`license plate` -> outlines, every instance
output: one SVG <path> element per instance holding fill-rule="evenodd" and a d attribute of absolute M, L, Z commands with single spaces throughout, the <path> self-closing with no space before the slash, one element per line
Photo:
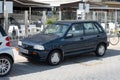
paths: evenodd
<path fill-rule="evenodd" d="M 19 52 L 23 53 L 28 54 L 28 50 L 21 48 L 19 48 Z"/>

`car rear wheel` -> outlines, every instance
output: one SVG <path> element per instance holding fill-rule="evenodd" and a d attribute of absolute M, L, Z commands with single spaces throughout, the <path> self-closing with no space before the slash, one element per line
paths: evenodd
<path fill-rule="evenodd" d="M 100 57 L 104 55 L 106 51 L 106 47 L 105 44 L 99 44 L 97 47 L 96 52 L 95 50 L 96 56 Z"/>
<path fill-rule="evenodd" d="M 1 56 L 0 59 L 0 76 L 4 76 L 8 74 L 10 71 L 12 67 L 13 62 L 12 62 L 11 58 L 10 58 L 6 56 Z"/>
<path fill-rule="evenodd" d="M 61 62 L 62 58 L 61 53 L 58 51 L 52 51 L 49 55 L 47 60 L 48 64 L 53 66 L 57 65 Z"/>

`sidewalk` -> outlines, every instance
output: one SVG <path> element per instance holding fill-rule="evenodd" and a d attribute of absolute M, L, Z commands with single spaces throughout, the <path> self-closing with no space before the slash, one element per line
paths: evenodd
<path fill-rule="evenodd" d="M 17 62 L 21 62 L 26 61 L 26 58 L 23 57 L 19 55 L 17 48 L 13 47 L 13 50 L 15 63 Z"/>

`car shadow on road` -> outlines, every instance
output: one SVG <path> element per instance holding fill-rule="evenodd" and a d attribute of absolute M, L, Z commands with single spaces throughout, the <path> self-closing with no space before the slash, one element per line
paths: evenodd
<path fill-rule="evenodd" d="M 77 55 L 71 56 L 65 58 L 65 60 L 68 64 L 69 62 L 72 63 L 70 62 L 77 63 L 82 63 L 91 61 L 96 60 L 101 60 L 107 58 L 109 58 L 115 56 L 119 56 L 120 54 L 120 50 L 108 49 L 105 54 L 104 56 L 100 57 L 96 57 L 95 53 L 94 52 L 90 53 L 86 53 Z"/>
<path fill-rule="evenodd" d="M 44 64 L 46 63 L 40 62 L 35 62 L 33 63 L 25 61 L 27 62 L 21 62 L 15 63 L 11 72 L 7 77 L 6 75 L 6 78 L 9 77 L 13 77 L 23 75 L 27 75 L 28 74 L 40 72 L 47 71 L 48 69 L 48 71 L 53 69 L 60 68 L 62 66 L 72 65 L 77 64 L 82 62 L 83 63 L 95 60 L 101 60 L 107 58 L 109 58 L 115 56 L 119 56 L 120 54 L 120 50 L 116 50 L 108 49 L 106 53 L 103 57 L 98 57 L 94 56 L 94 53 L 89 53 L 91 54 L 85 53 L 87 54 L 82 54 L 74 56 L 66 57 L 65 59 L 60 65 L 56 66 L 51 66 Z M 10 78 L 6 79 L 5 80 L 10 80 L 8 79 Z"/>

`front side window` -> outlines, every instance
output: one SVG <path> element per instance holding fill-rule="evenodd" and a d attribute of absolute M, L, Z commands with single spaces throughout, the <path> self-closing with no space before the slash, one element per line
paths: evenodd
<path fill-rule="evenodd" d="M 68 33 L 69 34 L 73 34 L 74 37 L 81 37 L 79 36 L 83 35 L 83 26 L 79 23 L 75 23 L 77 24 L 73 24 Z"/>
<path fill-rule="evenodd" d="M 52 24 L 48 26 L 43 33 L 46 34 L 54 34 L 59 36 L 62 37 L 65 33 L 69 27 L 69 25 L 63 24 Z"/>
<path fill-rule="evenodd" d="M 85 35 L 91 35 L 99 33 L 99 31 L 97 27 L 92 23 L 85 23 L 84 22 L 83 27 L 84 25 Z"/>

